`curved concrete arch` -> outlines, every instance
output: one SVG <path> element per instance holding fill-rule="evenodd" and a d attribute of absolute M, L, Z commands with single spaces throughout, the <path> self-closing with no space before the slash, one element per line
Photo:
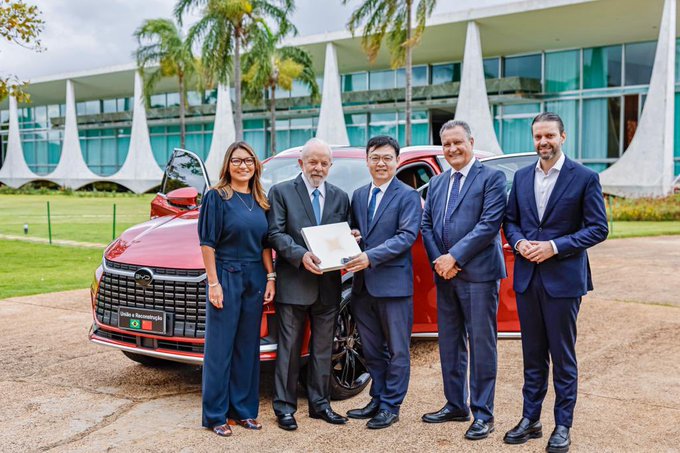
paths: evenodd
<path fill-rule="evenodd" d="M 460 88 L 454 119 L 466 121 L 470 126 L 475 140 L 475 148 L 487 151 L 496 154 L 504 154 L 497 139 L 490 111 L 483 65 L 483 57 L 479 29 L 477 23 L 473 21 L 468 21 Z"/>
<path fill-rule="evenodd" d="M 129 150 L 125 161 L 119 171 L 109 177 L 102 177 L 98 180 L 115 182 L 137 193 L 142 193 L 159 184 L 162 178 L 163 174 L 154 157 L 152 152 L 144 102 L 143 84 L 141 74 L 136 71 L 134 82 L 134 100 L 133 115 Z"/>
<path fill-rule="evenodd" d="M 106 180 L 106 177 L 100 176 L 94 173 L 87 165 L 83 157 L 79 139 L 75 98 L 74 85 L 72 80 L 66 80 L 66 113 L 64 127 L 64 134 L 60 159 L 58 164 L 54 171 L 48 175 L 48 178 L 67 188 L 76 189 L 89 183 L 101 180 Z"/>
<path fill-rule="evenodd" d="M 601 183 L 606 193 L 633 198 L 647 196 L 657 197 L 669 194 L 673 189 L 674 171 L 673 155 L 674 151 L 674 124 L 676 21 L 676 0 L 665 0 L 659 33 L 655 58 L 649 89 L 637 130 L 626 152 L 612 165 L 600 174 Z"/>
<path fill-rule="evenodd" d="M 9 96 L 9 126 L 7 148 L 4 164 L 0 170 L 0 181 L 13 188 L 18 188 L 31 181 L 41 179 L 46 179 L 32 172 L 26 163 L 21 142 L 18 115 L 18 107 L 16 98 L 13 96 Z"/>
<path fill-rule="evenodd" d="M 316 137 L 321 139 L 332 145 L 347 146 L 350 144 L 347 132 L 343 109 L 341 96 L 340 77 L 335 48 L 332 43 L 328 43 L 326 47 L 322 94 L 318 124 L 316 133 Z"/>
<path fill-rule="evenodd" d="M 212 140 L 208 156 L 205 162 L 211 184 L 217 183 L 226 150 L 230 144 L 234 142 L 235 138 L 235 129 L 229 87 L 220 84 L 218 87 L 218 92 Z"/>

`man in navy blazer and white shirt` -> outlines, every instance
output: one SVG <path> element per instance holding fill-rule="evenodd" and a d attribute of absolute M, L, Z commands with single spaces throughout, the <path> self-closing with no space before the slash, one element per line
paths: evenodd
<path fill-rule="evenodd" d="M 505 443 L 518 444 L 543 435 L 540 417 L 542 403 L 547 391 L 550 359 L 553 364 L 553 379 L 556 397 L 554 412 L 556 426 L 548 442 L 547 452 L 567 452 L 571 443 L 570 432 L 576 400 L 578 375 L 575 349 L 577 316 L 582 296 L 593 288 L 586 249 L 605 240 L 608 234 L 607 218 L 602 191 L 597 173 L 567 158 L 561 150 L 566 137 L 563 122 L 558 115 L 548 112 L 537 115 L 532 124 L 533 141 L 539 158 L 536 164 L 520 169 L 515 175 L 509 199 L 504 228 L 506 237 L 517 253 L 514 272 L 514 285 L 521 328 L 524 370 L 523 398 L 524 402 L 522 420 L 504 436 Z"/>
<path fill-rule="evenodd" d="M 442 126 L 440 133 L 445 158 L 452 168 L 432 179 L 425 204 L 422 223 L 423 240 L 429 258 L 433 263 L 437 293 L 437 308 L 440 355 L 446 405 L 438 411 L 422 415 L 423 422 L 469 421 L 468 396 L 468 344 L 470 360 L 470 408 L 475 419 L 464 436 L 471 441 L 486 438 L 494 429 L 494 400 L 497 364 L 497 314 L 500 280 L 506 276 L 500 233 L 500 228 L 506 207 L 506 178 L 501 171 L 485 166 L 474 157 L 473 150 L 474 141 L 468 123 L 451 120 Z"/>
<path fill-rule="evenodd" d="M 368 419 L 367 427 L 374 429 L 385 428 L 398 421 L 399 409 L 407 391 L 410 373 L 410 339 L 413 321 L 413 272 L 411 248 L 417 237 L 421 218 L 421 198 L 418 193 L 395 177 L 399 154 L 399 143 L 389 136 L 378 136 L 370 139 L 367 145 L 367 164 L 373 182 L 354 191 L 351 203 L 351 220 L 354 234 L 359 238 L 363 252 L 348 263 L 345 269 L 354 273 L 352 291 L 351 309 L 358 326 L 367 367 L 373 381 L 370 390 L 371 400 L 365 407 L 348 411 L 348 418 Z"/>

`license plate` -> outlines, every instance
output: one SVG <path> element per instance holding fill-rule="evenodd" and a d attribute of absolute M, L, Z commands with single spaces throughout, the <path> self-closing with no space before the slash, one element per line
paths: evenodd
<path fill-rule="evenodd" d="M 153 333 L 165 335 L 168 331 L 170 318 L 169 314 L 163 311 L 123 307 L 119 307 L 118 314 L 118 327 L 123 329 L 148 333 Z"/>

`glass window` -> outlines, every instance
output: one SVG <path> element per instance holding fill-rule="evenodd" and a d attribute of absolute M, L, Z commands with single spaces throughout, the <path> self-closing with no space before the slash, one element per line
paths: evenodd
<path fill-rule="evenodd" d="M 131 98 L 119 98 L 121 99 L 117 99 L 117 110 L 118 112 L 122 112 L 132 110 L 132 106 L 134 105 L 133 99 Z"/>
<path fill-rule="evenodd" d="M 625 85 L 644 85 L 649 84 L 653 67 L 656 48 L 656 42 L 646 42 L 644 43 L 627 44 L 625 47 Z"/>
<path fill-rule="evenodd" d="M 150 96 L 150 108 L 162 108 L 166 107 L 166 95 L 164 94 L 158 94 Z"/>
<path fill-rule="evenodd" d="M 38 106 L 34 108 L 34 113 L 36 126 L 39 128 L 48 128 L 47 119 L 47 106 Z"/>
<path fill-rule="evenodd" d="M 570 51 L 547 53 L 545 57 L 546 68 L 545 69 L 545 92 L 556 92 L 578 90 L 580 86 L 580 51 L 576 50 Z"/>
<path fill-rule="evenodd" d="M 167 93 L 167 107 L 179 106 L 180 102 L 180 100 L 179 93 L 175 92 L 176 93 Z"/>
<path fill-rule="evenodd" d="M 363 91 L 368 90 L 368 74 L 364 72 L 360 73 L 348 74 L 342 75 L 342 92 Z"/>
<path fill-rule="evenodd" d="M 9 121 L 9 111 L 7 110 L 3 110 L 1 111 L 0 112 L 0 124 L 8 123 Z"/>
<path fill-rule="evenodd" d="M 542 72 L 541 67 L 541 54 L 536 54 L 534 55 L 530 55 L 504 58 L 503 61 L 504 66 L 503 73 L 503 77 L 520 77 L 540 80 Z"/>
<path fill-rule="evenodd" d="M 584 89 L 611 87 L 621 86 L 622 50 L 622 45 L 583 49 L 583 71 L 584 75 L 583 86 Z"/>
<path fill-rule="evenodd" d="M 448 63 L 450 64 L 432 65 L 432 85 L 454 82 L 459 82 L 461 75 L 461 63 Z"/>
<path fill-rule="evenodd" d="M 370 90 L 388 89 L 395 88 L 395 71 L 391 70 L 387 70 L 383 71 L 371 71 L 369 78 L 370 78 L 369 83 Z"/>
<path fill-rule="evenodd" d="M 87 115 L 101 114 L 101 104 L 99 100 L 92 100 L 94 101 L 89 101 L 85 102 L 85 111 Z"/>
<path fill-rule="evenodd" d="M 489 58 L 483 60 L 483 65 L 485 77 L 487 79 L 492 79 L 500 77 L 500 58 Z"/>
<path fill-rule="evenodd" d="M 412 86 L 426 86 L 428 83 L 428 75 L 427 66 L 414 66 L 412 69 Z M 405 68 L 401 68 L 396 71 L 396 87 L 405 87 Z"/>
<path fill-rule="evenodd" d="M 59 105 L 51 105 L 49 106 L 48 107 L 48 118 L 54 118 L 62 116 L 60 113 Z"/>
<path fill-rule="evenodd" d="M 510 118 L 508 119 L 503 119 L 501 124 L 502 130 L 502 134 L 501 145 L 504 153 L 509 154 L 515 153 L 528 152 L 533 149 L 533 141 L 531 131 L 531 126 L 532 118 Z"/>
<path fill-rule="evenodd" d="M 563 146 L 564 153 L 571 158 L 577 158 L 578 140 L 578 121 L 579 117 L 578 104 L 578 100 L 567 100 L 563 101 L 558 101 L 546 102 L 545 107 L 546 111 L 554 112 L 562 118 L 565 128 L 567 138 Z"/>
<path fill-rule="evenodd" d="M 519 114 L 536 115 L 540 112 L 540 104 L 532 103 L 527 104 L 511 104 L 502 106 L 502 111 L 503 115 L 515 115 Z"/>
<path fill-rule="evenodd" d="M 619 97 L 613 97 L 611 98 L 587 99 L 583 101 L 583 117 L 582 122 L 583 128 L 581 148 L 582 155 L 582 159 L 591 159 L 618 158 L 620 146 L 619 139 L 621 101 Z M 596 167 L 597 170 L 606 168 L 606 162 L 604 166 Z"/>
<path fill-rule="evenodd" d="M 396 122 L 397 119 L 396 112 L 378 112 L 376 113 L 371 113 L 370 120 L 371 124 L 377 123 L 392 122 Z"/>
<path fill-rule="evenodd" d="M 346 114 L 344 115 L 345 119 L 345 123 L 348 125 L 363 125 L 367 124 L 367 114 L 363 113 L 359 113 L 361 114 Z"/>
<path fill-rule="evenodd" d="M 308 96 L 310 95 L 310 91 L 308 87 L 300 81 L 298 80 L 294 80 L 292 85 L 292 89 L 290 93 L 291 98 L 292 97 L 297 97 Z"/>
<path fill-rule="evenodd" d="M 218 90 L 214 89 L 213 90 L 209 90 L 205 92 L 205 104 L 216 104 L 217 102 L 217 91 Z"/>
<path fill-rule="evenodd" d="M 115 113 L 117 110 L 117 100 L 115 99 L 107 99 L 102 101 L 102 107 L 103 113 Z"/>
<path fill-rule="evenodd" d="M 187 104 L 190 106 L 196 106 L 201 105 L 203 101 L 202 97 L 202 93 L 201 93 L 194 91 L 190 91 L 188 92 L 187 93 Z"/>

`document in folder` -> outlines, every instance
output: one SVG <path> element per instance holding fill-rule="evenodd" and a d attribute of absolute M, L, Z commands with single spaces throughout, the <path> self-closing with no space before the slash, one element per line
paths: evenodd
<path fill-rule="evenodd" d="M 354 237 L 347 222 L 331 224 L 302 228 L 301 232 L 308 249 L 321 260 L 319 267 L 324 272 L 336 270 L 340 269 L 344 267 L 343 258 L 350 258 L 362 253 Z"/>

